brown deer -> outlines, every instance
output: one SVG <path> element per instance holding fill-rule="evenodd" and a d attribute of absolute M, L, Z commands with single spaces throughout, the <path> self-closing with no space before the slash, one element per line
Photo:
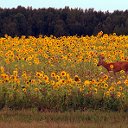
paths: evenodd
<path fill-rule="evenodd" d="M 101 65 L 105 68 L 106 68 L 108 72 L 113 71 L 114 75 L 117 71 L 118 72 L 122 70 L 125 71 L 126 74 L 128 74 L 128 62 L 122 61 L 110 63 L 105 62 L 104 59 L 105 59 L 103 55 L 102 57 L 100 54 L 99 59 L 99 61 L 97 65 L 97 66 L 101 66 Z"/>

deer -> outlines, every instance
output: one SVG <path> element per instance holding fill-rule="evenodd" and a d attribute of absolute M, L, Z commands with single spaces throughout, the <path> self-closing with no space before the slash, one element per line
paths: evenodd
<path fill-rule="evenodd" d="M 108 73 L 112 72 L 111 71 L 115 74 L 113 75 L 116 75 L 116 73 L 121 71 L 121 70 L 125 71 L 126 74 L 128 74 L 128 62 L 126 61 L 120 61 L 108 63 L 104 61 L 105 57 L 101 55 L 99 57 L 99 61 L 97 65 L 98 66 L 102 66 L 107 69 Z"/>

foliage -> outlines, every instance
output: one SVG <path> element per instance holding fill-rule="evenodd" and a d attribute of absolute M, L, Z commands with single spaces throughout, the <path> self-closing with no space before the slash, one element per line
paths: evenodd
<path fill-rule="evenodd" d="M 93 9 L 84 9 L 86 10 L 75 8 L 77 9 L 71 9 L 68 7 L 61 9 L 48 8 L 48 9 L 43 8 L 41 9 L 32 9 L 32 7 L 25 8 L 25 7 L 18 6 L 17 8 L 9 9 L 4 9 L 0 8 L 0 36 L 4 36 L 4 34 L 7 34 L 13 37 L 25 35 L 28 36 L 32 35 L 37 37 L 40 34 L 44 36 L 48 36 L 53 35 L 57 37 L 64 36 L 68 36 L 79 35 L 77 36 L 85 35 L 89 35 L 89 36 L 93 35 L 97 35 L 98 32 L 101 31 L 108 34 L 117 33 L 117 35 L 127 35 L 128 33 L 128 10 L 124 11 L 114 11 L 113 13 L 105 12 L 98 11 L 98 12 Z"/>

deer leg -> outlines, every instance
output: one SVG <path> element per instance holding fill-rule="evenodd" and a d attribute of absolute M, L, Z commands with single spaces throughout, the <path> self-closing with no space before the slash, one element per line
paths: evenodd
<path fill-rule="evenodd" d="M 127 76 L 128 74 L 128 70 L 124 72 L 126 73 Z"/>
<path fill-rule="evenodd" d="M 126 72 L 125 70 L 126 77 L 127 79 L 128 73 L 128 69 Z"/>
<path fill-rule="evenodd" d="M 108 70 L 108 73 L 107 73 L 110 78 L 111 75 L 109 71 Z"/>

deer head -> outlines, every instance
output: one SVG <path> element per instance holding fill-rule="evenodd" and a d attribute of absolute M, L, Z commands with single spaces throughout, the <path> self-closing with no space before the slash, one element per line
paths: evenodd
<path fill-rule="evenodd" d="M 104 56 L 100 55 L 99 56 L 99 61 L 97 65 L 98 66 L 102 65 L 104 60 Z"/>

